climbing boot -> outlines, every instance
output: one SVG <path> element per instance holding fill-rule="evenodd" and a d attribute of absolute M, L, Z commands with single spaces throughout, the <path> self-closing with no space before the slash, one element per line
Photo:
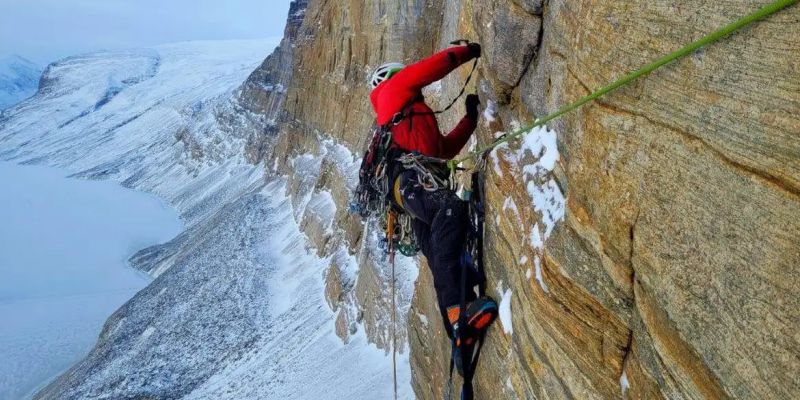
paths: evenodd
<path fill-rule="evenodd" d="M 485 331 L 494 322 L 498 315 L 498 305 L 491 297 L 483 297 L 472 302 L 467 308 L 467 323 L 471 329 L 477 332 Z"/>
<path fill-rule="evenodd" d="M 459 306 L 448 307 L 448 318 L 451 324 L 454 338 L 452 341 L 452 356 L 454 363 L 459 375 L 463 376 L 463 360 L 471 361 L 476 343 L 481 333 L 490 327 L 498 315 L 498 307 L 496 302 L 490 298 L 486 297 L 477 299 L 468 305 L 466 315 L 467 326 L 463 328 L 459 326 Z M 461 345 L 461 340 L 464 340 L 464 346 Z M 464 358 L 464 354 L 469 355 Z"/>

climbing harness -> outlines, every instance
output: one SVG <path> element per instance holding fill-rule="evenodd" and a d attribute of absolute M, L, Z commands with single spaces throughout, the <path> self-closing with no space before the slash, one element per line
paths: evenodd
<path fill-rule="evenodd" d="M 406 170 L 412 170 L 416 172 L 418 182 L 426 191 L 436 191 L 443 188 L 449 188 L 451 182 L 449 173 L 446 167 L 446 160 L 425 156 L 417 152 L 413 152 L 404 154 L 397 159 Z"/>
<path fill-rule="evenodd" d="M 636 70 L 584 97 L 570 104 L 561 107 L 557 111 L 537 120 L 530 124 L 519 128 L 509 133 L 504 134 L 485 147 L 475 150 L 460 158 L 448 161 L 449 168 L 453 169 L 460 163 L 470 158 L 477 157 L 504 143 L 524 135 L 537 127 L 545 126 L 548 122 L 558 119 L 590 102 L 595 100 L 628 84 L 643 76 L 651 73 L 667 64 L 687 56 L 699 49 L 714 43 L 739 30 L 753 23 L 766 18 L 796 3 L 800 0 L 778 0 L 765 6 L 753 13 L 739 19 L 698 40 L 691 43 L 641 68 Z"/>

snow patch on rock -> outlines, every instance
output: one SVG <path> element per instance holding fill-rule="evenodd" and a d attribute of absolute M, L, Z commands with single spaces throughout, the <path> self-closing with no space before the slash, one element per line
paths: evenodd
<path fill-rule="evenodd" d="M 532 247 L 541 251 L 558 223 L 565 217 L 566 199 L 554 177 L 553 172 L 560 157 L 557 146 L 557 133 L 545 127 L 535 127 L 523 134 L 518 140 L 518 148 L 514 149 L 507 142 L 496 147 L 490 154 L 495 173 L 501 177 L 503 173 L 503 166 L 506 165 L 509 171 L 523 183 L 531 201 L 532 208 L 539 216 L 539 220 L 530 231 L 529 241 Z M 504 210 L 508 208 L 516 208 L 516 204 L 506 199 L 503 206 Z M 519 127 L 518 121 L 512 121 L 511 127 Z"/>
<path fill-rule="evenodd" d="M 627 375 L 626 371 L 623 370 L 623 372 L 620 377 L 619 380 L 620 387 L 621 389 L 622 396 L 624 399 L 627 393 L 630 388 L 630 384 Z"/>
<path fill-rule="evenodd" d="M 557 146 L 557 133 L 544 127 L 536 127 L 523 136 L 521 146 L 517 153 L 517 159 L 523 161 L 527 159 L 534 159 L 535 161 L 523 165 L 522 170 L 528 193 L 532 200 L 535 211 L 539 212 L 544 226 L 544 238 L 545 242 L 557 223 L 563 219 L 565 211 L 565 199 L 555 180 L 551 175 L 559 158 Z"/>
<path fill-rule="evenodd" d="M 538 223 L 535 223 L 531 230 L 530 237 L 530 243 L 532 247 L 539 250 L 543 249 L 544 243 L 539 228 Z"/>
<path fill-rule="evenodd" d="M 536 279 L 542 289 L 545 293 L 549 293 L 549 289 L 547 285 L 544 281 L 542 271 L 541 260 L 538 255 L 534 257 L 535 275 Z"/>
<path fill-rule="evenodd" d="M 511 311 L 511 302 L 512 290 L 508 288 L 504 293 L 502 297 L 501 302 L 499 309 L 500 317 L 504 332 L 507 334 L 513 334 L 512 318 Z"/>
<path fill-rule="evenodd" d="M 496 288 L 498 294 L 501 298 L 499 309 L 499 317 L 503 331 L 507 334 L 513 334 L 513 330 L 511 308 L 512 289 L 503 290 L 503 282 L 499 281 Z"/>
<path fill-rule="evenodd" d="M 497 115 L 497 104 L 491 99 L 487 101 L 487 105 L 483 113 L 484 120 L 485 126 L 489 126 L 492 122 L 496 121 Z"/>

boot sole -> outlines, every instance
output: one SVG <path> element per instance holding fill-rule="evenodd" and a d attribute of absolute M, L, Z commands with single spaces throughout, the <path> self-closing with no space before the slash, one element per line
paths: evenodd
<path fill-rule="evenodd" d="M 498 308 L 496 302 L 487 302 L 473 315 L 472 315 L 468 321 L 468 325 L 474 329 L 480 331 L 489 327 L 498 316 Z"/>

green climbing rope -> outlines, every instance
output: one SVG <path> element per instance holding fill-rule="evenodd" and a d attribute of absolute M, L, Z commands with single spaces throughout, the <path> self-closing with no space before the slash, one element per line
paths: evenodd
<path fill-rule="evenodd" d="M 746 26 L 763 19 L 796 3 L 800 0 L 777 0 L 753 13 L 738 20 L 696 41 L 641 68 L 582 98 L 571 104 L 565 105 L 555 112 L 537 120 L 531 124 L 519 128 L 498 138 L 489 145 L 471 152 L 463 157 L 451 160 L 447 163 L 452 170 L 460 163 L 468 159 L 483 154 L 499 145 L 521 136 L 537 127 L 543 126 L 549 122 L 559 118 L 602 96 L 618 89 L 632 82 L 637 79 L 654 71 L 667 64 L 691 54 L 701 48 L 716 42 L 730 34 L 741 29 Z"/>

